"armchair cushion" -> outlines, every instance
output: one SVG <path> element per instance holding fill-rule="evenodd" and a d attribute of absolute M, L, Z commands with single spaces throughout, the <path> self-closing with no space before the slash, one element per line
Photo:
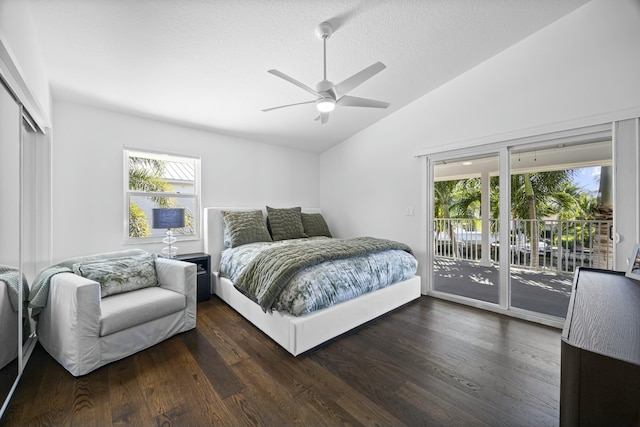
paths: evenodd
<path fill-rule="evenodd" d="M 158 287 L 149 287 L 138 291 L 134 299 L 125 293 L 110 296 L 101 300 L 101 319 L 100 336 L 105 336 L 180 311 L 186 309 L 186 300 L 185 295 L 166 289 Z"/>

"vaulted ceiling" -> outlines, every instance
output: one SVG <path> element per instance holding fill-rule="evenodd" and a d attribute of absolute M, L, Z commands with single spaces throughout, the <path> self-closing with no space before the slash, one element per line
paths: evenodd
<path fill-rule="evenodd" d="M 203 128 L 225 134 L 316 152 L 323 151 L 376 122 L 585 4 L 587 0 L 213 0 L 30 0 L 54 97 L 70 99 L 116 110 Z M 323 21 L 329 21 L 336 32 L 327 40 L 327 79 L 336 84 L 379 60 L 388 67 L 352 91 L 350 95 L 390 102 L 388 109 L 337 107 L 324 126 L 314 119 L 319 115 L 313 103 L 264 112 L 265 108 L 312 100 L 311 94 L 267 72 L 276 69 L 313 88 L 323 78 L 323 45 L 314 30 Z"/>

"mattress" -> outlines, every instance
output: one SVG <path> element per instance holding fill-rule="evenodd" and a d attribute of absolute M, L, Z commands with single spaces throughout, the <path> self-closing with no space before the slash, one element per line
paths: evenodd
<path fill-rule="evenodd" d="M 350 300 L 359 296 L 413 277 L 417 270 L 417 260 L 408 252 L 394 249 L 367 254 L 345 259 L 336 259 L 307 267 L 296 273 L 282 290 L 273 306 L 274 310 L 290 313 L 295 316 L 300 316 Z M 329 238 L 321 237 L 286 240 L 275 242 L 259 242 L 226 249 L 221 253 L 220 273 L 233 282 L 256 257 L 264 251 L 283 246 L 301 245 Z"/>

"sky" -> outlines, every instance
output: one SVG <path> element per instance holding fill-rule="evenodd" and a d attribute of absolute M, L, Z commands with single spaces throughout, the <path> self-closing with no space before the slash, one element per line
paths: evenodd
<path fill-rule="evenodd" d="M 600 172 L 600 167 L 589 167 L 577 169 L 574 176 L 572 180 L 576 186 L 580 187 L 586 191 L 593 191 L 597 192 L 599 188 Z"/>

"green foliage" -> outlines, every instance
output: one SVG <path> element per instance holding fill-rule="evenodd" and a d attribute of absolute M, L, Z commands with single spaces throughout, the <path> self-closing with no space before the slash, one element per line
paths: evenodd
<path fill-rule="evenodd" d="M 460 181 L 439 181 L 434 183 L 434 205 L 435 217 L 444 218 L 450 218 L 450 209 L 453 204 L 455 199 L 453 195 L 454 189 L 459 185 Z"/>
<path fill-rule="evenodd" d="M 570 180 L 575 170 L 561 170 L 559 171 L 539 172 L 535 173 L 511 175 L 511 209 L 513 218 L 528 219 L 534 219 L 556 215 L 563 209 L 568 213 L 577 205 L 575 196 L 580 190 L 572 184 Z"/>
<path fill-rule="evenodd" d="M 592 219 L 597 205 L 597 199 L 574 185 L 571 181 L 574 170 L 556 171 L 511 175 L 511 212 L 513 218 L 524 219 L 533 219 L 556 216 L 561 220 L 578 219 Z M 434 213 L 436 218 L 480 218 L 481 184 L 480 178 L 468 178 L 468 179 L 434 182 Z M 491 218 L 499 218 L 499 177 L 490 177 L 490 200 Z"/>
<path fill-rule="evenodd" d="M 129 208 L 129 236 L 133 238 L 145 237 L 150 235 L 150 231 L 147 218 L 145 214 L 139 206 L 135 203 L 131 202 Z"/>
<path fill-rule="evenodd" d="M 160 193 L 173 191 L 173 187 L 162 177 L 166 167 L 166 162 L 153 159 L 134 157 L 129 157 L 129 189 L 134 191 L 155 192 Z M 160 208 L 167 208 L 176 207 L 176 203 L 175 199 L 161 196 L 156 196 L 151 198 Z"/>

